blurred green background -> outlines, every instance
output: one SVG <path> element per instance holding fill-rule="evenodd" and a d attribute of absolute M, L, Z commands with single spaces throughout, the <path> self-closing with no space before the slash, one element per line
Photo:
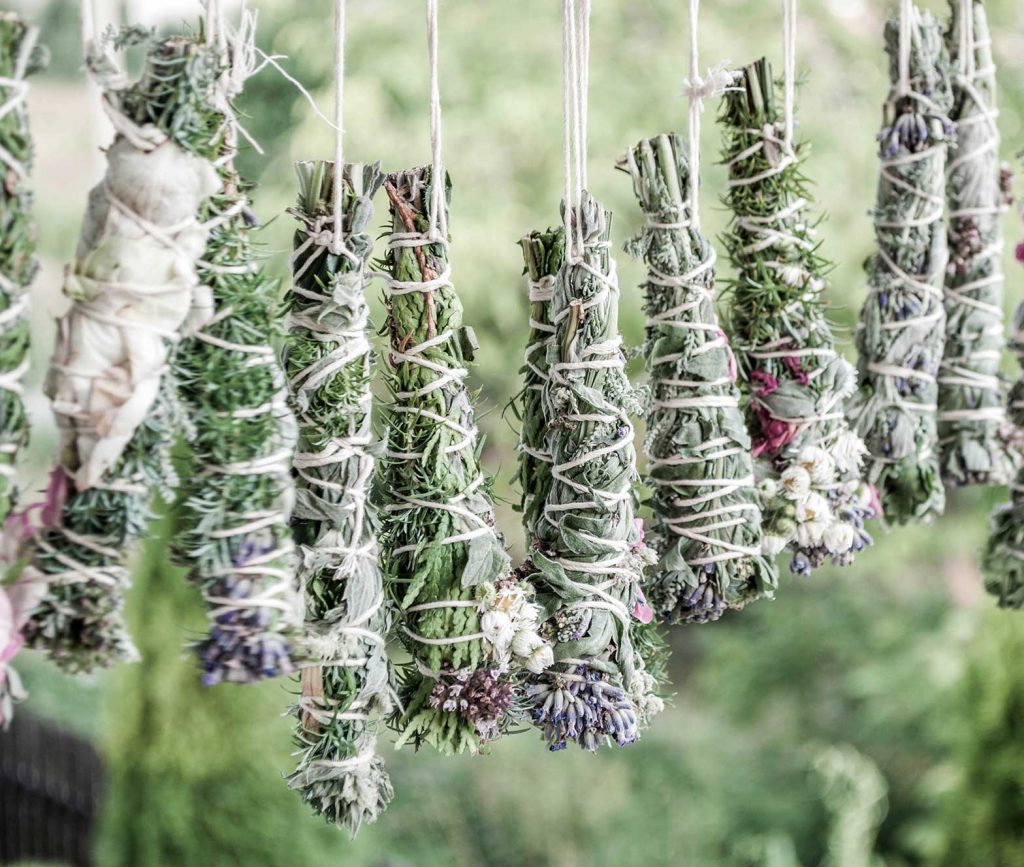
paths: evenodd
<path fill-rule="evenodd" d="M 753 867 L 916 865 L 1022 867 L 1024 861 L 1024 615 L 998 612 L 982 591 L 974 554 L 985 537 L 987 513 L 1005 490 L 954 492 L 939 524 L 878 534 L 876 547 L 847 570 L 824 569 L 809 580 L 785 577 L 777 600 L 672 636 L 674 701 L 641 743 L 624 751 L 549 753 L 532 731 L 500 742 L 489 756 L 454 760 L 386 751 L 397 793 L 389 812 L 354 843 L 309 815 L 280 779 L 288 768 L 290 683 L 202 690 L 180 647 L 203 626 L 195 594 L 163 558 L 159 533 L 141 555 L 130 607 L 145 661 L 92 680 L 70 681 L 27 653 L 16 660 L 33 695 L 20 710 L 50 717 L 96 741 L 108 760 L 107 796 L 95 843 L 101 865 L 354 865 L 485 865 Z M 490 467 L 503 497 L 501 524 L 518 553 L 523 539 L 510 503 L 516 435 L 502 411 L 513 392 L 528 322 L 517 238 L 556 221 L 561 184 L 560 4 L 554 0 L 443 0 L 441 11 L 441 69 L 446 161 L 455 182 L 452 215 L 454 277 L 481 345 L 475 375 Z M 805 0 L 801 5 L 799 134 L 814 144 L 807 168 L 828 218 L 821 227 L 825 253 L 837 262 L 829 292 L 844 348 L 863 293 L 862 263 L 870 251 L 876 134 L 887 84 L 880 32 L 893 3 L 882 0 Z M 642 136 L 685 126 L 685 106 L 678 95 L 686 67 L 686 4 L 680 0 L 598 0 L 593 19 L 590 169 L 592 191 L 616 212 L 618 242 L 640 226 L 627 177 L 613 170 L 616 157 Z M 34 82 L 31 104 L 38 149 L 36 180 L 43 272 L 34 289 L 36 382 L 50 350 L 53 314 L 60 311 L 60 269 L 73 253 L 87 189 L 100 177 L 103 126 L 80 69 L 76 2 L 24 2 L 55 52 L 51 70 Z M 423 4 L 414 0 L 349 0 L 346 156 L 395 169 L 429 160 Z M 245 154 L 271 268 L 284 275 L 292 225 L 283 211 L 295 196 L 290 162 L 330 155 L 332 132 L 278 73 L 267 69 L 252 81 L 242 102 L 246 126 L 266 152 Z M 261 15 L 260 42 L 328 108 L 332 52 L 330 0 L 249 0 Z M 764 53 L 781 62 L 779 3 L 768 0 L 705 0 L 701 25 L 702 65 L 749 62 Z M 1007 158 L 1024 146 L 1024 42 L 1020 0 L 988 0 L 1002 85 L 1002 127 Z M 711 105 L 704 119 L 703 219 L 709 235 L 721 231 L 719 138 Z M 641 339 L 640 268 L 620 255 L 623 328 L 631 344 Z M 141 0 L 126 12 L 142 23 L 169 28 L 196 17 L 186 1 Z M 41 485 L 55 441 L 51 416 L 37 393 L 30 483 Z M 1024 273 L 1008 253 L 1008 308 L 1020 299 Z M 946 0 L 925 0 L 923 5 L 945 16 Z M 1011 242 L 1023 233 L 1013 214 L 1007 227 Z"/>

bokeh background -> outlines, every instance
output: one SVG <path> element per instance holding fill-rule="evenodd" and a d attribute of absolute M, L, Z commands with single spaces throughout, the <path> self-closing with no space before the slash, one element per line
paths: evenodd
<path fill-rule="evenodd" d="M 158 867 L 348 865 L 353 867 L 685 865 L 695 867 L 926 865 L 1008 867 L 1024 866 L 1024 615 L 998 612 L 983 591 L 975 555 L 985 536 L 987 514 L 1006 490 L 953 492 L 946 516 L 935 525 L 878 534 L 876 547 L 847 570 L 823 569 L 810 579 L 785 578 L 777 598 L 712 625 L 673 632 L 673 703 L 638 745 L 619 751 L 549 753 L 533 731 L 503 740 L 486 757 L 444 760 L 434 755 L 386 752 L 397 793 L 389 812 L 355 842 L 311 816 L 280 778 L 289 768 L 291 683 L 203 690 L 180 648 L 203 626 L 196 593 L 167 563 L 159 526 L 141 554 L 129 606 L 143 662 L 88 680 L 69 680 L 28 652 L 16 660 L 31 693 L 10 734 L 0 735 L 0 785 L 7 793 L 0 850 L 32 857 L 35 844 L 71 835 L 79 852 L 64 863 Z M 516 433 L 502 411 L 513 393 L 528 321 L 517 238 L 557 221 L 561 164 L 560 4 L 554 0 L 444 0 L 440 15 L 446 161 L 454 179 L 452 216 L 454 276 L 481 345 L 474 377 L 487 444 L 485 456 L 503 499 L 500 524 L 519 555 L 523 538 L 510 502 Z M 801 4 L 799 133 L 813 148 L 807 167 L 820 202 L 825 253 L 836 262 L 829 293 L 844 349 L 864 291 L 862 264 L 870 251 L 876 131 L 887 84 L 880 32 L 893 4 L 884 0 L 806 0 Z M 617 242 L 640 227 L 628 179 L 613 168 L 617 156 L 642 136 L 685 126 L 685 106 L 678 95 L 686 67 L 686 4 L 680 0 L 598 0 L 593 19 L 590 170 L 592 188 L 615 212 Z M 13 6 L 37 19 L 54 54 L 51 69 L 34 81 L 30 104 L 38 148 L 35 182 L 43 270 L 33 290 L 35 385 L 39 383 L 52 342 L 52 317 L 62 309 L 59 271 L 72 254 L 88 188 L 100 178 L 106 131 L 81 69 L 76 1 L 26 0 Z M 349 0 L 346 155 L 395 169 L 429 160 L 425 32 L 419 0 Z M 246 125 L 266 153 L 246 152 L 242 166 L 254 181 L 269 269 L 285 276 L 291 229 L 292 160 L 329 156 L 333 134 L 282 76 L 269 68 L 252 81 L 242 102 Z M 249 0 L 261 16 L 259 41 L 328 108 L 332 52 L 330 0 Z M 770 0 L 705 0 L 701 25 L 703 64 L 746 63 L 763 53 L 781 62 L 779 4 Z M 1005 156 L 1024 148 L 1024 33 L 1020 0 L 987 0 L 1000 70 Z M 105 20 L 123 17 L 160 28 L 192 26 L 198 11 L 189 0 L 102 1 Z M 703 220 L 709 234 L 724 227 L 718 132 L 710 105 L 704 125 Z M 41 487 L 54 445 L 53 420 L 37 392 L 27 482 Z M 640 268 L 620 255 L 623 329 L 634 346 L 641 337 Z M 1022 297 L 1024 271 L 1008 253 L 1008 309 Z M 1011 243 L 1024 233 L 1016 214 L 1006 217 Z M 924 0 L 922 5 L 946 16 L 946 0 Z"/>

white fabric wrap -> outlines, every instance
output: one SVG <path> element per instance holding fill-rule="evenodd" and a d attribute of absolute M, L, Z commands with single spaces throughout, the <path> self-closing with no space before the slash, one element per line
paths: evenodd
<path fill-rule="evenodd" d="M 62 432 L 62 463 L 79 492 L 97 484 L 118 459 L 155 401 L 170 348 L 189 312 L 199 283 L 195 266 L 202 254 L 209 230 L 196 220 L 200 204 L 220 187 L 214 167 L 168 140 L 142 151 L 120 136 L 107 153 L 108 167 L 105 179 L 91 192 L 76 259 L 65 275 L 64 291 L 72 307 L 58 322 L 58 340 L 47 389 Z"/>

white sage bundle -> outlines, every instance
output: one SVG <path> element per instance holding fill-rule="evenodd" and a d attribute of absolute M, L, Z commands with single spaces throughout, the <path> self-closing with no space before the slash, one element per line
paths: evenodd
<path fill-rule="evenodd" d="M 950 257 L 945 282 L 946 342 L 938 377 L 938 430 L 942 479 L 952 485 L 1007 483 L 1015 464 L 1006 444 L 1004 390 L 998 371 L 1005 346 L 1003 310 L 1004 277 L 1001 262 L 1004 245 L 1001 218 L 1006 206 L 1005 175 L 1000 164 L 1000 138 L 997 122 L 995 69 L 984 0 L 952 0 L 952 25 L 946 39 L 953 68 L 953 109 L 950 117 L 956 124 L 956 147 L 947 164 L 948 242 Z"/>
<path fill-rule="evenodd" d="M 210 130 L 196 126 L 195 107 L 214 103 L 218 77 L 201 73 L 219 67 L 215 50 L 196 40 L 178 37 L 150 44 L 147 65 L 138 82 L 125 84 L 102 43 L 89 56 L 89 66 L 104 91 L 104 106 L 119 135 L 107 152 L 107 175 L 91 194 L 75 260 L 66 272 L 64 291 L 72 306 L 58 323 L 58 340 L 47 386 L 61 434 L 57 484 L 51 485 L 51 508 L 57 517 L 28 543 L 29 574 L 41 573 L 50 582 L 50 591 L 34 613 L 27 631 L 30 645 L 47 649 L 54 660 L 69 671 L 83 671 L 133 657 L 135 651 L 122 623 L 122 596 L 128 577 L 124 564 L 132 544 L 146 531 L 152 497 L 173 478 L 168 455 L 174 438 L 173 407 L 163 381 L 170 351 L 189 312 L 199 283 L 196 269 L 208 232 L 196 217 L 202 202 L 218 188 L 217 173 L 193 141 L 208 141 Z"/>

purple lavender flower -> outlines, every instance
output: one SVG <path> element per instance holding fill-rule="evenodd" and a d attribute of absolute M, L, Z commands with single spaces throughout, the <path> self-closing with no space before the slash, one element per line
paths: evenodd
<path fill-rule="evenodd" d="M 570 740 L 589 752 L 595 752 L 602 743 L 614 743 L 620 746 L 628 746 L 638 739 L 636 717 L 632 702 L 624 690 L 608 681 L 607 675 L 581 665 L 566 673 L 549 675 L 548 681 L 531 684 L 526 692 L 532 704 L 531 714 L 536 724 L 542 725 L 551 751 L 565 750 Z"/>

